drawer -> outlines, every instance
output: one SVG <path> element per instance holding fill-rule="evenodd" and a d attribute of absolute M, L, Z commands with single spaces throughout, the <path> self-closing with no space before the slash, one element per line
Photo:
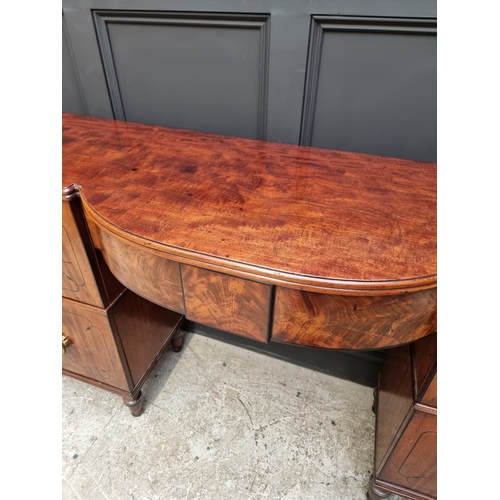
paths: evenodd
<path fill-rule="evenodd" d="M 266 343 L 268 339 L 268 329 L 271 306 L 271 286 L 183 264 L 181 268 L 186 308 L 186 318 L 193 321 Z"/>
<path fill-rule="evenodd" d="M 353 296 L 317 293 L 285 288 L 277 286 L 272 341 L 324 348 L 353 349 L 373 349 L 386 348 L 419 339 L 436 330 L 436 290 L 432 289 L 399 295 Z"/>
<path fill-rule="evenodd" d="M 63 298 L 62 311 L 62 332 L 70 341 L 62 358 L 62 369 L 86 377 L 95 381 L 119 388 L 128 391 L 129 387 L 122 366 L 108 316 L 104 310 L 67 300 Z"/>
<path fill-rule="evenodd" d="M 184 313 L 184 303 L 182 289 L 180 267 L 178 263 L 149 252 L 142 247 L 132 244 L 121 239 L 103 229 L 96 226 L 93 230 L 93 236 L 94 240 L 98 239 L 102 254 L 113 275 L 130 290 L 143 297 L 161 306 L 180 313 Z"/>

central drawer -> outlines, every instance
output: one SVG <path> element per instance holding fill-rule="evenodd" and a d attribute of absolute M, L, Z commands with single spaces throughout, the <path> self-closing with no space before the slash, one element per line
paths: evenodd
<path fill-rule="evenodd" d="M 263 342 L 268 342 L 269 319 L 271 308 L 271 286 L 187 265 L 181 265 L 181 270 L 187 319 L 249 338 Z"/>

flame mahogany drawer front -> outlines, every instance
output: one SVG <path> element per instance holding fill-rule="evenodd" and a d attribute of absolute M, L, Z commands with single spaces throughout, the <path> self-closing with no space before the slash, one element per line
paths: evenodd
<path fill-rule="evenodd" d="M 94 241 L 98 241 L 99 247 L 102 251 L 107 264 L 114 275 L 131 290 L 164 307 L 185 314 L 182 288 L 180 267 L 179 263 L 137 248 L 104 229 L 91 226 L 91 231 Z"/>
<path fill-rule="evenodd" d="M 426 290 L 402 296 L 397 295 L 364 296 L 332 295 L 308 292 L 277 287 L 272 340 L 283 342 L 316 347 L 346 349 L 358 349 L 385 348 L 418 339 L 436 331 L 436 290 Z"/>
<path fill-rule="evenodd" d="M 268 342 L 268 329 L 271 306 L 271 286 L 186 265 L 182 265 L 182 276 L 186 305 L 186 317 L 191 320 L 263 342 Z"/>

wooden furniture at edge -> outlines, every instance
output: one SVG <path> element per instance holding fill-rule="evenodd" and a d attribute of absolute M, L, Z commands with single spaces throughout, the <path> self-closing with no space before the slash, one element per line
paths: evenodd
<path fill-rule="evenodd" d="M 180 329 L 183 316 L 154 304 L 128 290 L 112 275 L 103 259 L 102 254 L 93 247 L 81 210 L 81 204 L 73 189 L 63 190 L 62 217 L 62 373 L 123 396 L 125 404 L 134 416 L 139 416 L 143 411 L 141 388 L 147 377 L 169 342 L 173 341 L 174 351 L 182 348 L 182 333 Z"/>
<path fill-rule="evenodd" d="M 96 254 L 98 269 L 105 264 L 134 300 L 144 299 L 196 322 L 264 342 L 280 342 L 331 349 L 391 349 L 381 373 L 377 410 L 375 468 L 369 494 L 373 499 L 389 491 L 420 499 L 435 498 L 435 414 L 432 395 L 435 390 L 433 337 L 436 330 L 436 164 L 251 140 L 66 114 L 63 118 L 63 193 L 79 202 L 89 237 L 87 256 Z M 127 353 L 134 353 L 137 345 L 146 346 L 154 336 L 146 336 L 139 343 L 132 340 L 142 329 L 117 321 L 108 336 L 119 367 L 133 364 Z M 134 398 L 137 379 L 123 372 L 123 382 L 110 384 Z M 112 297 L 102 305 L 94 304 L 109 319 L 121 299 Z M 87 374 L 95 383 L 100 377 Z"/>
<path fill-rule="evenodd" d="M 370 480 L 369 497 L 373 500 L 384 498 L 391 492 L 413 499 L 428 500 L 437 498 L 437 335 L 433 334 L 413 343 L 389 350 L 379 376 L 379 383 L 375 393 L 376 426 L 374 472 Z"/>

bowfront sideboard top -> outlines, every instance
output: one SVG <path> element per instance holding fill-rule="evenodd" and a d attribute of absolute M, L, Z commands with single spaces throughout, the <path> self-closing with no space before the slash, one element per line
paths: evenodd
<path fill-rule="evenodd" d="M 195 321 L 262 341 L 273 340 L 320 347 L 355 349 L 379 348 L 411 342 L 436 330 L 436 164 L 252 140 L 67 114 L 63 116 L 63 198 L 80 197 L 94 247 L 101 252 L 112 273 L 128 288 L 151 301 L 178 312 Z"/>

